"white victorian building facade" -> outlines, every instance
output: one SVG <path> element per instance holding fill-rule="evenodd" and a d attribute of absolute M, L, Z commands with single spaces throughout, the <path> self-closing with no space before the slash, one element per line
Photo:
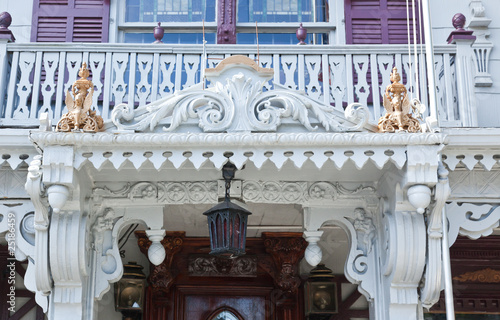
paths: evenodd
<path fill-rule="evenodd" d="M 0 42 L 1 110 L 0 153 L 2 157 L 0 233 L 7 234 L 8 249 L 17 263 L 25 262 L 24 285 L 44 312 L 40 319 L 120 319 L 122 315 L 115 311 L 114 284 L 124 278 L 124 264 L 137 259 L 148 277 L 146 300 L 142 302 L 143 319 L 217 319 L 218 312 L 233 312 L 236 319 L 303 320 L 308 309 L 306 283 L 311 269 L 323 263 L 337 275 L 335 311 L 325 314 L 342 320 L 342 312 L 356 319 L 424 319 L 424 313 L 445 298 L 449 320 L 453 318 L 453 296 L 450 248 L 462 235 L 474 239 L 499 234 L 500 208 L 500 126 L 486 116 L 484 110 L 496 108 L 495 96 L 500 92 L 488 65 L 493 44 L 489 40 L 488 19 L 481 1 L 470 1 L 474 37 L 458 23 L 448 45 L 436 45 L 428 52 L 407 53 L 405 46 L 313 47 L 297 46 L 296 52 L 286 46 L 240 47 L 195 46 L 136 46 L 100 44 L 92 48 L 79 44 L 68 46 Z M 221 170 L 230 162 L 237 168 L 230 190 L 230 200 L 249 210 L 246 260 L 210 260 L 207 221 L 203 213 L 226 196 Z M 500 270 L 478 268 L 477 274 L 462 274 L 453 281 L 498 285 Z M 74 89 L 81 64 L 87 62 L 94 77 L 82 96 Z M 395 89 L 399 81 L 422 100 L 421 104 Z M 80 79 L 79 85 L 87 86 L 88 69 Z M 378 118 L 391 124 L 380 132 Z M 404 82 L 391 72 L 393 66 L 400 70 Z M 410 130 L 409 119 L 420 128 Z M 234 55 L 249 49 L 248 56 Z M 19 277 L 12 290 L 19 290 Z M 242 301 L 251 306 L 241 309 Z M 496 57 L 492 66 L 499 69 Z"/>
<path fill-rule="evenodd" d="M 459 233 L 475 237 L 489 234 L 498 224 L 498 214 L 491 205 L 456 204 L 451 197 L 450 176 L 484 174 L 474 172 L 479 163 L 491 170 L 496 163 L 495 150 L 470 145 L 476 131 L 471 129 L 416 133 L 378 133 L 377 128 L 368 123 L 368 111 L 361 105 L 348 105 L 344 115 L 298 92 L 279 88 L 263 91 L 264 84 L 273 76 L 273 70 L 260 68 L 250 58 L 234 56 L 205 72 L 210 85 L 205 89 L 202 83 L 134 110 L 125 105 L 117 106 L 103 132 L 87 133 L 82 131 L 57 132 L 46 122 L 30 133 L 30 139 L 40 153 L 30 164 L 26 187 L 35 211 L 19 219 L 16 258 L 30 258 L 26 276 L 39 304 L 48 312 L 48 319 L 98 319 L 97 306 L 99 300 L 124 273 L 118 242 L 120 234 L 131 224 L 142 223 L 150 240 L 149 260 L 157 266 L 164 261 L 165 253 L 160 242 L 172 225 L 190 224 L 180 209 L 168 214 L 169 208 L 216 204 L 221 195 L 218 184 L 222 167 L 229 161 L 238 168 L 230 196 L 245 203 L 249 209 L 264 205 L 265 210 L 278 210 L 283 225 L 292 225 L 294 218 L 275 208 L 295 206 L 303 215 L 303 236 L 308 243 L 305 260 L 314 267 L 322 261 L 322 251 L 318 244 L 327 226 L 339 226 L 348 236 L 348 254 L 344 267 L 345 275 L 367 299 L 372 319 L 419 319 L 425 307 L 431 307 L 439 298 L 443 285 L 443 261 L 447 256 L 443 243 L 453 243 Z M 449 232 L 443 234 L 443 219 L 449 217 Z M 468 165 L 456 173 L 458 161 Z M 461 155 L 467 147 L 475 148 L 473 153 Z M 34 221 L 34 228 L 26 225 L 27 221 Z"/>

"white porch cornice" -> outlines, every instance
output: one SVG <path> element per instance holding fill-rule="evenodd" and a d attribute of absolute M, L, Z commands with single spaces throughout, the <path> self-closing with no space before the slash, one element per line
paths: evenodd
<path fill-rule="evenodd" d="M 434 133 L 410 134 L 337 133 L 175 133 L 169 134 L 145 133 L 123 134 L 101 133 L 94 134 L 83 133 L 32 132 L 30 136 L 33 142 L 43 149 L 58 145 L 73 146 L 75 154 L 74 167 L 79 168 L 89 162 L 100 171 L 108 160 L 117 170 L 121 169 L 128 159 L 137 169 L 147 162 L 151 162 L 158 171 L 164 163 L 169 162 L 177 169 L 181 168 L 185 162 L 191 162 L 197 170 L 208 160 L 219 170 L 229 158 L 240 169 L 246 162 L 251 162 L 259 169 L 268 160 L 275 164 L 279 170 L 285 162 L 290 161 L 299 169 L 309 159 L 320 169 L 329 159 L 340 169 L 348 160 L 352 160 L 359 170 L 370 160 L 380 169 L 388 162 L 393 162 L 400 170 L 407 161 L 406 151 L 408 145 L 434 146 L 446 143 L 446 135 Z"/>

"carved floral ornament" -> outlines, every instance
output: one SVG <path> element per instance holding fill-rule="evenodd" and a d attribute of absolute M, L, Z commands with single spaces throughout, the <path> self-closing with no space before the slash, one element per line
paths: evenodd
<path fill-rule="evenodd" d="M 269 181 L 261 181 L 245 180 L 242 184 L 242 200 L 246 202 L 263 203 L 304 203 L 308 201 L 333 201 L 341 199 L 356 199 L 362 196 L 374 196 L 376 189 L 370 186 L 360 185 L 354 188 L 347 188 L 339 183 L 321 182 Z M 186 203 L 201 204 L 211 204 L 217 202 L 217 181 L 205 182 L 141 182 L 134 184 L 127 183 L 118 190 L 112 190 L 106 186 L 98 187 L 93 190 L 94 199 L 120 199 L 133 201 L 155 201 L 168 204 L 182 204 Z"/>
<path fill-rule="evenodd" d="M 494 283 L 500 283 L 500 271 L 489 268 L 479 270 L 472 272 L 468 272 L 463 274 L 459 276 L 454 277 L 453 280 L 460 282 L 471 282 Z"/>

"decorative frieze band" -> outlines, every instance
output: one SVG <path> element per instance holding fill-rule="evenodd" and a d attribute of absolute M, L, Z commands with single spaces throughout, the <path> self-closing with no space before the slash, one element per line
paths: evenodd
<path fill-rule="evenodd" d="M 375 195 L 374 187 L 361 185 L 351 189 L 344 186 L 339 183 L 319 182 L 259 181 L 245 180 L 242 184 L 242 199 L 246 202 L 273 203 L 304 203 L 309 201 L 322 202 L 334 201 L 340 198 L 358 197 L 362 195 Z M 195 204 L 216 203 L 218 199 L 217 181 L 201 182 L 141 182 L 134 184 L 127 183 L 121 188 L 114 190 L 105 186 L 94 188 L 93 193 L 95 199 L 117 199 L 135 201 L 151 201 L 168 204 L 183 204 L 190 203 Z"/>

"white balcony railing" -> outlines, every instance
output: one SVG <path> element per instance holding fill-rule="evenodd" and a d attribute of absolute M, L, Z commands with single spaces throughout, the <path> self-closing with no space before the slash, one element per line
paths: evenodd
<path fill-rule="evenodd" d="M 9 65 L 4 76 L 0 78 L 0 88 L 5 88 L 5 98 L 0 100 L 0 126 L 37 127 L 39 116 L 47 111 L 54 124 L 65 111 L 64 98 L 66 93 L 77 78 L 78 69 L 83 61 L 88 62 L 95 87 L 93 108 L 107 120 L 114 105 L 122 103 L 143 105 L 199 82 L 202 59 L 202 46 L 196 45 L 74 44 L 70 43 L 34 44 L 18 44 L 12 43 L 7 45 L 6 59 Z M 258 55 L 256 46 L 229 45 L 219 46 L 213 45 L 207 47 L 208 58 L 207 67 L 215 67 L 224 57 L 241 53 L 259 61 L 261 67 L 274 68 L 274 82 L 294 90 L 302 90 L 312 97 L 342 111 L 348 103 L 357 102 L 370 107 L 372 123 L 376 123 L 384 111 L 381 101 L 382 94 L 390 83 L 390 72 L 394 65 L 402 72 L 403 79 L 412 95 L 416 98 L 418 86 L 422 103 L 428 106 L 427 80 L 424 56 L 419 56 L 420 66 L 417 71 L 408 55 L 408 48 L 402 45 L 288 46 L 261 46 Z M 441 126 L 461 126 L 457 95 L 454 58 L 456 47 L 452 45 L 435 47 L 435 68 L 437 84 L 437 105 Z M 413 88 L 409 87 L 411 73 Z M 267 90 L 274 85 L 270 81 Z"/>

